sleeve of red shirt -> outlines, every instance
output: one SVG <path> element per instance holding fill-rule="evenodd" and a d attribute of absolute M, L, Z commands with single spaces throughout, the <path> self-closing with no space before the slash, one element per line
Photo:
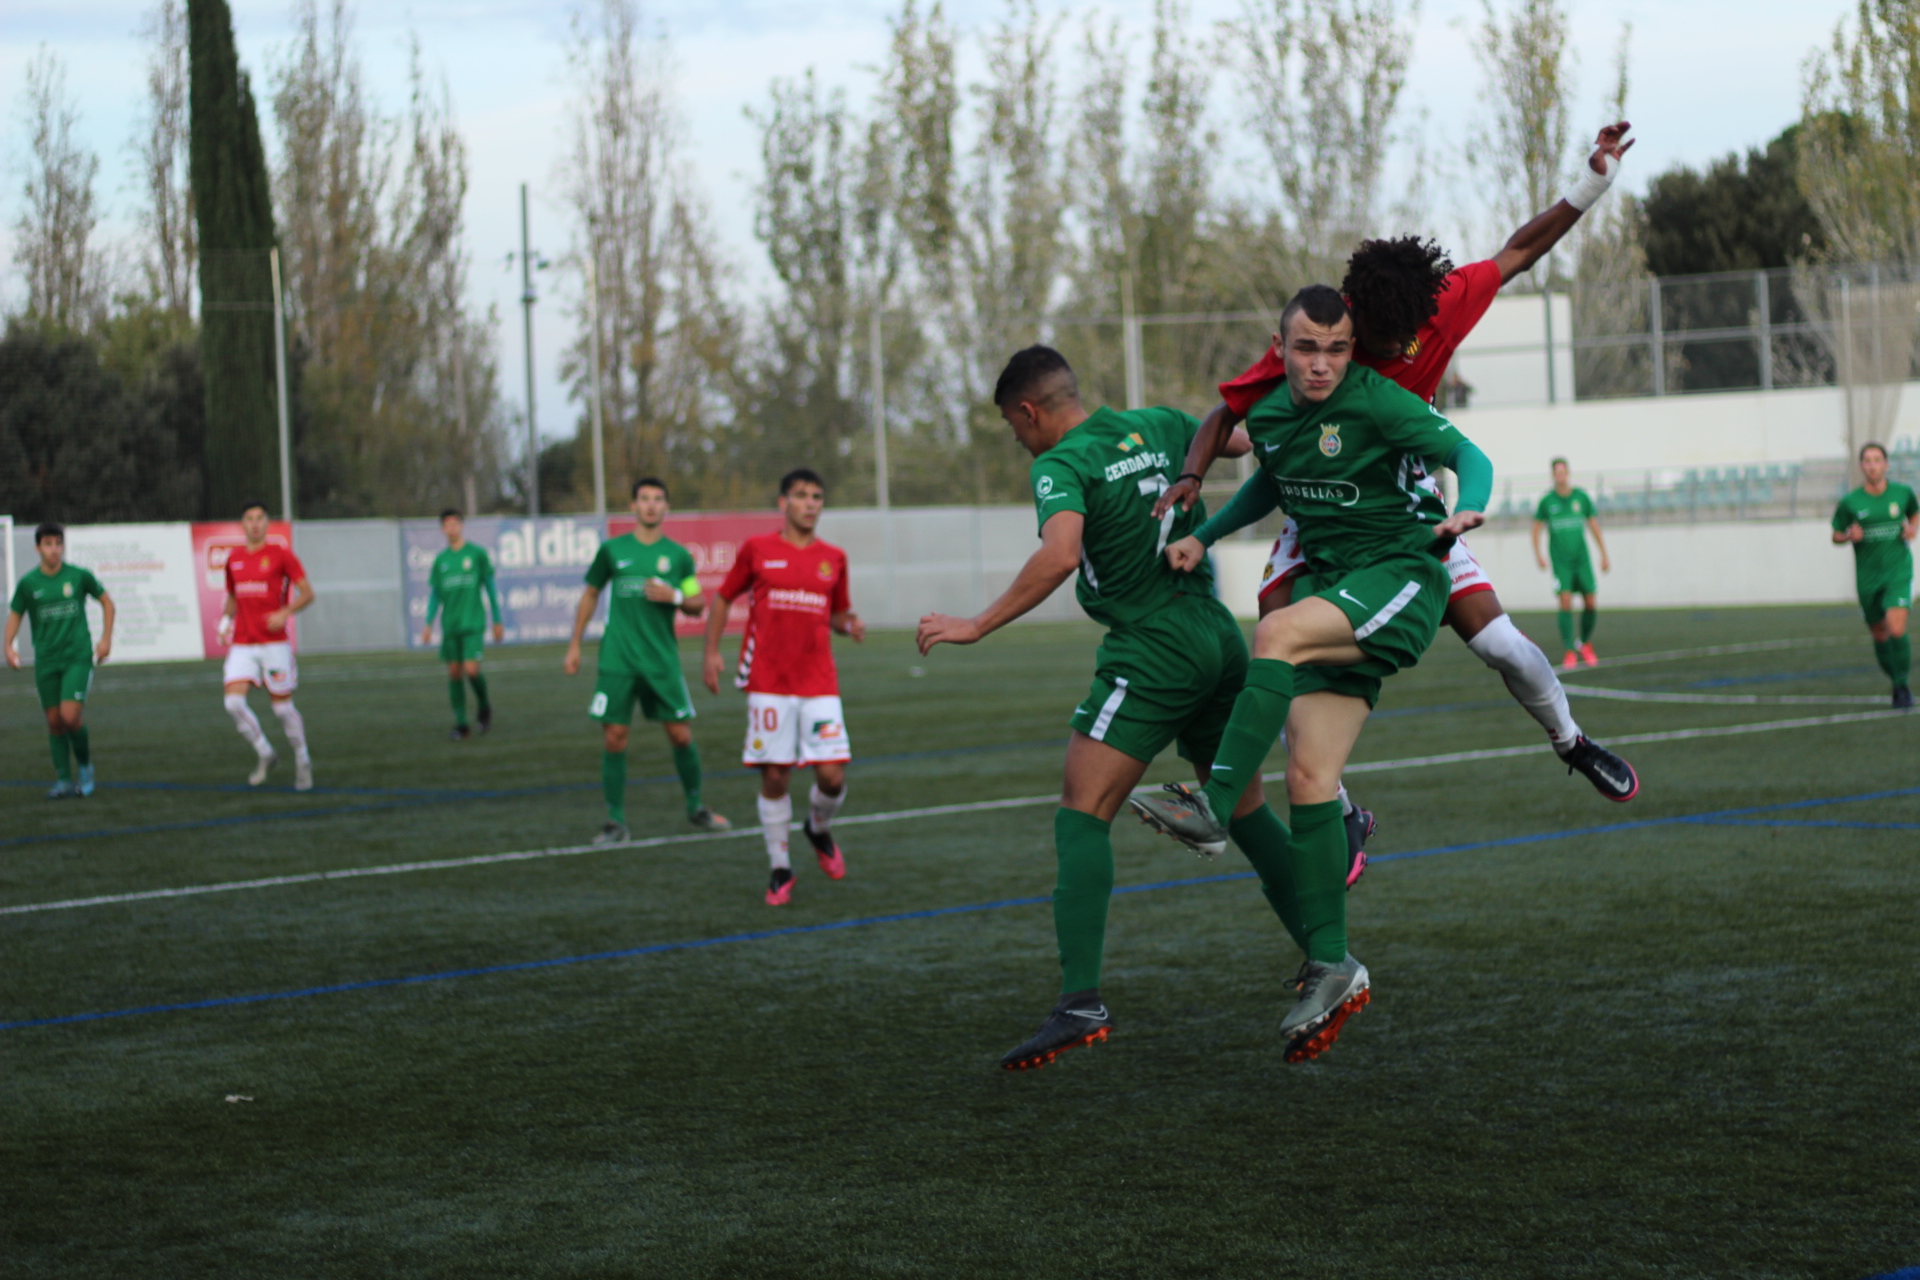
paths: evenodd
<path fill-rule="evenodd" d="M 223 570 L 226 594 L 230 597 L 234 596 L 233 557 L 234 549 L 230 549 Z"/>
<path fill-rule="evenodd" d="M 306 579 L 307 575 L 303 565 L 291 549 L 284 550 L 282 561 L 284 574 L 289 583 L 297 583 Z"/>
<path fill-rule="evenodd" d="M 838 558 L 838 570 L 831 596 L 830 616 L 851 611 L 848 561 L 843 553 Z"/>
<path fill-rule="evenodd" d="M 1219 392 L 1231 411 L 1244 419 L 1253 407 L 1284 379 L 1285 371 L 1284 360 L 1269 347 L 1253 365 L 1236 378 L 1219 384 Z"/>
<path fill-rule="evenodd" d="M 737 556 L 718 590 L 719 595 L 730 601 L 737 599 L 749 589 L 753 574 L 751 544 L 743 543 Z"/>
<path fill-rule="evenodd" d="M 1439 310 L 1430 323 L 1438 335 L 1451 345 L 1457 345 L 1487 312 L 1502 283 L 1500 270 L 1492 260 L 1482 260 L 1457 269 L 1449 274 L 1438 300 Z"/>

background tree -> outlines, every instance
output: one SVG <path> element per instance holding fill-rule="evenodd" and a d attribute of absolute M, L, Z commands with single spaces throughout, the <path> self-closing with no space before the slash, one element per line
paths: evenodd
<path fill-rule="evenodd" d="M 1498 239 L 1549 206 L 1560 195 L 1570 159 L 1569 105 L 1572 95 L 1567 10 L 1554 0 L 1515 0 L 1507 14 L 1496 13 L 1491 0 L 1482 0 L 1483 18 L 1474 40 L 1474 52 L 1484 77 L 1481 98 L 1488 115 L 1469 154 L 1471 163 L 1489 180 L 1488 201 Z M 1531 276 L 1542 289 L 1559 277 L 1558 253 L 1554 253 Z"/>
<path fill-rule="evenodd" d="M 105 265 L 95 234 L 99 217 L 94 188 L 100 161 L 75 138 L 80 116 L 77 104 L 67 91 L 64 66 L 50 50 L 42 48 L 28 62 L 21 112 L 30 154 L 23 192 L 25 209 L 16 223 L 14 258 L 27 284 L 27 316 L 54 332 L 83 332 L 97 323 L 106 305 Z"/>
<path fill-rule="evenodd" d="M 134 143 L 142 200 L 138 217 L 141 238 L 140 263 L 149 296 L 161 307 L 186 322 L 191 314 L 196 252 L 192 190 L 189 183 L 188 46 L 186 15 L 179 0 L 161 0 L 150 13 L 141 33 L 149 45 L 144 119 Z"/>

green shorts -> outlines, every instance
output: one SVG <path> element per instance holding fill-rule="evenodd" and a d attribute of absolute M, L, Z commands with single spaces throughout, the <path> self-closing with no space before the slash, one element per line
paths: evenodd
<path fill-rule="evenodd" d="M 1585 596 L 1594 594 L 1596 590 L 1596 580 L 1590 555 L 1583 554 L 1576 558 L 1566 559 L 1554 558 L 1550 561 L 1555 593 L 1579 594 Z"/>
<path fill-rule="evenodd" d="M 625 725 L 631 724 L 633 705 L 638 702 L 644 719 L 650 721 L 682 722 L 695 718 L 690 692 L 682 672 L 652 676 L 602 670 L 597 676 L 589 714 L 603 723 Z"/>
<path fill-rule="evenodd" d="M 1383 679 L 1415 665 L 1435 638 L 1447 605 L 1452 582 L 1444 562 L 1424 552 L 1409 552 L 1345 574 L 1308 572 L 1296 585 L 1295 602 L 1313 595 L 1339 607 L 1351 623 L 1364 660 L 1349 666 L 1300 666 L 1295 675 L 1295 697 L 1320 690 L 1363 699 L 1376 706 Z"/>
<path fill-rule="evenodd" d="M 478 661 L 482 658 L 484 632 L 444 632 L 440 645 L 440 660 L 449 663 Z"/>
<path fill-rule="evenodd" d="M 35 680 L 43 710 L 50 710 L 64 702 L 85 702 L 90 689 L 94 666 L 89 658 L 48 662 L 36 659 Z"/>
<path fill-rule="evenodd" d="M 1899 577 L 1882 577 L 1867 581 L 1856 580 L 1857 595 L 1866 623 L 1870 626 L 1878 624 L 1889 610 L 1911 608 L 1912 596 L 1912 582 L 1910 574 Z"/>
<path fill-rule="evenodd" d="M 1170 743 L 1177 742 L 1180 757 L 1210 765 L 1246 674 L 1250 655 L 1238 623 L 1220 602 L 1207 597 L 1180 596 L 1177 603 L 1144 622 L 1110 630 L 1096 654 L 1096 673 L 1089 693 L 1070 721 L 1072 728 L 1135 759 L 1149 763 Z"/>

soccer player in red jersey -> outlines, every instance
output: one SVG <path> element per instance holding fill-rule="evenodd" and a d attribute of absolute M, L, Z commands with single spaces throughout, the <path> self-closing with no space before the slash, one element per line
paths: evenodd
<path fill-rule="evenodd" d="M 815 775 L 804 829 L 823 872 L 834 880 L 845 876 L 845 860 L 829 829 L 845 798 L 845 766 L 851 755 L 831 646 L 831 631 L 862 641 L 866 628 L 850 606 L 847 557 L 844 552 L 814 535 L 824 502 L 824 483 L 816 473 L 802 467 L 781 478 L 778 506 L 785 520 L 781 531 L 746 539 L 709 612 L 705 635 L 703 682 L 717 694 L 722 665 L 719 646 L 733 600 L 751 591 L 751 606 L 734 684 L 748 692 L 748 719 L 743 763 L 761 770 L 759 813 L 772 870 L 765 901 L 775 907 L 789 901 L 794 881 L 787 847 L 792 810 L 788 784 L 794 767 L 812 765 Z"/>
<path fill-rule="evenodd" d="M 224 704 L 242 736 L 255 751 L 258 764 L 247 780 L 252 787 L 262 784 L 278 759 L 246 698 L 251 687 L 263 684 L 295 754 L 295 790 L 312 789 L 312 765 L 302 718 L 293 701 L 298 672 L 287 633 L 289 619 L 312 603 L 316 595 L 298 558 L 285 546 L 268 542 L 270 517 L 263 503 L 251 503 L 244 509 L 241 522 L 247 545 L 229 555 L 225 568 L 227 599 L 219 628 L 220 638 L 231 646 L 224 667 Z"/>
<path fill-rule="evenodd" d="M 1437 245 L 1415 237 L 1364 241 L 1349 260 L 1341 291 L 1351 304 L 1356 340 L 1354 358 L 1432 403 L 1457 348 L 1486 312 L 1499 289 L 1543 258 L 1610 185 L 1631 142 L 1625 121 L 1602 128 L 1579 182 L 1561 200 L 1519 228 L 1493 258 L 1454 269 Z M 1581 734 L 1550 660 L 1514 626 L 1463 539 L 1454 544 L 1447 564 L 1454 583 L 1445 620 L 1480 659 L 1501 674 L 1514 698 L 1546 729 L 1557 753 L 1571 771 L 1578 769 L 1606 799 L 1624 802 L 1638 794 L 1639 780 L 1629 764 Z M 1231 438 L 1238 445 L 1237 423 L 1284 378 L 1284 354 L 1270 347 L 1245 373 L 1219 386 L 1224 401 L 1206 419 L 1191 446 L 1180 478 L 1156 504 L 1156 517 L 1176 501 L 1190 509 L 1206 469 Z M 1290 520 L 1282 530 L 1261 582 L 1260 615 L 1288 605 L 1294 580 L 1306 567 Z M 1360 849 L 1373 827 L 1372 814 L 1352 806 L 1343 789 L 1355 879 L 1365 862 Z M 1271 511 L 1277 503 L 1262 472 L 1231 503 Z M 1414 459 L 1409 480 L 1438 497 L 1436 482 Z"/>

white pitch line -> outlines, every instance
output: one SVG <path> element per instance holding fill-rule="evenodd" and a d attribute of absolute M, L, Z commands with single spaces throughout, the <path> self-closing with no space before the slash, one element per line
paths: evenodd
<path fill-rule="evenodd" d="M 1859 643 L 1853 637 L 1812 637 L 1736 643 L 1604 658 L 1596 665 L 1602 668 L 1656 663 L 1700 657 L 1707 657 Z"/>
<path fill-rule="evenodd" d="M 579 845 L 298 874 L 0 907 L 0 916 L 62 910 L 367 877 L 464 868 L 619 850 L 632 850 L 758 835 L 761 828 L 753 825 L 726 833 L 702 833 L 656 837 L 614 845 Z M 1678 741 L 1875 720 L 1909 714 L 1888 710 L 1800 718 L 1778 721 L 1645 733 L 1609 738 L 1613 745 L 1631 745 Z M 1058 792 L 1042 795 L 917 808 L 839 818 L 836 826 L 861 825 L 1058 803 Z M 1550 751 L 1550 744 L 1542 743 L 1349 764 L 1346 773 L 1372 773 L 1516 757 Z M 1284 772 L 1263 775 L 1263 781 L 1281 780 Z M 1155 784 L 1148 784 L 1136 790 L 1150 790 Z"/>
<path fill-rule="evenodd" d="M 1666 703 L 1700 705 L 1752 706 L 1775 705 L 1828 706 L 1839 705 L 1871 705 L 1886 706 L 1887 698 L 1879 695 L 1728 695 L 1645 691 L 1604 688 L 1564 683 L 1562 687 L 1569 693 L 1609 700 L 1644 703 Z"/>

